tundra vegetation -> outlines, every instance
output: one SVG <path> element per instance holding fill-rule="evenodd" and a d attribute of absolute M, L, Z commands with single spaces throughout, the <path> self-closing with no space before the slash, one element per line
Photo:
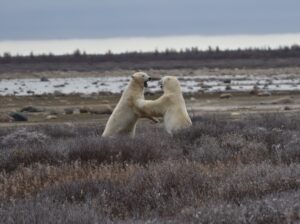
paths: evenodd
<path fill-rule="evenodd" d="M 21 127 L 0 127 L 0 223 L 145 223 L 228 223 L 295 223 L 300 221 L 300 116 L 289 114 L 257 114 L 242 116 L 241 119 L 229 119 L 224 115 L 207 115 L 193 118 L 193 127 L 178 133 L 171 137 L 159 127 L 149 124 L 138 125 L 137 136 L 133 139 L 123 138 L 105 139 L 100 137 L 104 126 L 81 124 L 50 124 Z"/>

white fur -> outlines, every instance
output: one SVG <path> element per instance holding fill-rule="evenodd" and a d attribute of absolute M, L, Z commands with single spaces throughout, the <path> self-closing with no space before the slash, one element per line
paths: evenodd
<path fill-rule="evenodd" d="M 136 106 L 136 101 L 140 99 L 144 99 L 144 82 L 149 80 L 151 78 L 147 74 L 142 72 L 134 73 L 128 85 L 122 95 L 116 107 L 110 117 L 107 123 L 104 131 L 102 135 L 104 137 L 119 135 L 127 135 L 134 138 L 135 133 L 136 125 L 138 118 L 143 117 L 148 117 L 143 115 L 143 114 Z"/>
<path fill-rule="evenodd" d="M 172 76 L 167 76 L 162 79 L 164 93 L 161 97 L 154 101 L 150 100 L 145 100 L 141 98 L 137 101 L 137 107 L 145 113 L 150 116 L 163 116 L 165 129 L 170 135 L 179 130 L 190 127 L 193 124 L 188 114 L 185 103 L 182 93 L 181 89 L 180 84 L 176 77 Z"/>

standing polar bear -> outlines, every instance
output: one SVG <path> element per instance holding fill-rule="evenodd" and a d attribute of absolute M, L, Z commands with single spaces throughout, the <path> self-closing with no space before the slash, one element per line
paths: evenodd
<path fill-rule="evenodd" d="M 148 116 L 152 116 L 156 117 L 159 116 L 163 116 L 164 124 L 166 131 L 171 135 L 178 130 L 190 127 L 192 123 L 187 111 L 185 102 L 182 93 L 180 84 L 176 77 L 172 76 L 165 76 L 161 81 L 161 86 L 163 90 L 164 94 L 156 100 L 145 100 L 142 98 L 137 99 L 137 106 L 140 110 L 145 112 Z"/>
<path fill-rule="evenodd" d="M 134 138 L 135 133 L 136 125 L 138 118 L 146 117 L 152 120 L 157 121 L 155 119 L 141 112 L 136 106 L 136 101 L 140 99 L 144 99 L 144 87 L 147 87 L 147 82 L 152 79 L 146 73 L 140 72 L 136 72 L 138 73 L 133 74 L 130 81 L 128 85 L 124 91 L 116 107 L 110 117 L 107 123 L 104 131 L 102 135 L 104 137 L 119 135 L 127 135 Z"/>

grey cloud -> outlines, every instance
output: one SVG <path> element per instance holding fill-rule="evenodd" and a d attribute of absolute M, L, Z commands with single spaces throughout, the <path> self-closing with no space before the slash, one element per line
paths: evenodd
<path fill-rule="evenodd" d="M 69 38 L 90 38 L 124 36 L 142 36 L 196 34 L 222 34 L 299 32 L 300 13 L 297 12 L 300 7 L 300 1 L 294 0 L 288 0 L 284 1 L 278 0 L 189 0 L 185 1 L 179 0 L 103 0 L 35 0 L 5 0 L 1 2 L 0 13 L 0 39 L 46 39 Z"/>

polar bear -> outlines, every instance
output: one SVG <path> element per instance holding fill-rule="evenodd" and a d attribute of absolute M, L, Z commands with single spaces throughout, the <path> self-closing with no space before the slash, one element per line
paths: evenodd
<path fill-rule="evenodd" d="M 143 72 L 137 72 L 131 76 L 131 79 L 128 85 L 124 91 L 118 103 L 110 117 L 107 123 L 104 131 L 102 135 L 104 137 L 119 135 L 127 135 L 134 138 L 135 133 L 136 125 L 138 118 L 146 117 L 154 121 L 156 121 L 155 119 L 142 113 L 135 105 L 135 101 L 139 99 L 144 99 L 144 87 L 147 87 L 147 81 L 151 80 L 150 76 Z"/>
<path fill-rule="evenodd" d="M 158 117 L 159 116 L 163 116 L 164 126 L 167 132 L 172 135 L 175 132 L 181 129 L 187 128 L 192 126 L 192 122 L 189 116 L 187 111 L 185 102 L 182 93 L 180 84 L 177 78 L 173 76 L 164 76 L 161 81 L 161 86 L 163 90 L 163 95 L 159 98 L 155 100 L 145 100 L 141 98 L 137 101 L 137 107 L 142 111 L 150 116 Z"/>

